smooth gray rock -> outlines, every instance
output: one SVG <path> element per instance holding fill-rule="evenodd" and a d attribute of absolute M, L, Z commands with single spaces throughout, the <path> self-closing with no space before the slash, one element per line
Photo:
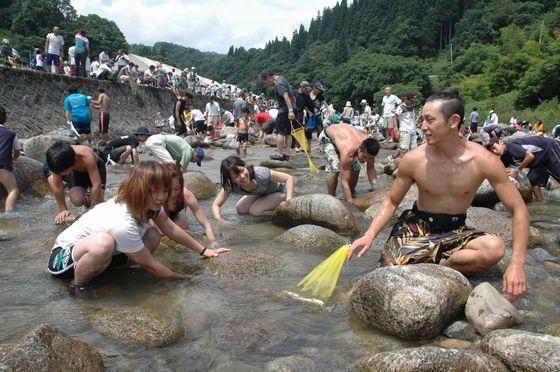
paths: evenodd
<path fill-rule="evenodd" d="M 212 272 L 214 276 L 221 278 L 243 280 L 253 279 L 265 275 L 269 275 L 281 269 L 284 261 L 277 256 L 258 251 L 253 251 L 249 254 L 235 250 L 226 254 L 218 256 L 204 262 Z"/>
<path fill-rule="evenodd" d="M 69 337 L 54 326 L 42 324 L 34 329 L 26 335 L 8 352 L 3 357 L 0 361 L 0 371 L 84 371 L 89 372 L 104 371 L 104 366 L 100 353 L 87 343 L 73 339 Z"/>
<path fill-rule="evenodd" d="M 370 372 L 376 372 L 380 371 L 389 372 L 409 372 L 448 371 L 477 372 L 481 371 L 496 372 L 500 371 L 507 372 L 506 368 L 500 361 L 493 357 L 478 351 L 451 349 L 447 349 L 438 347 L 428 346 L 426 347 L 410 348 L 387 352 L 383 352 L 375 354 L 369 358 L 365 358 L 359 361 L 356 366 L 359 371 Z"/>
<path fill-rule="evenodd" d="M 393 175 L 393 173 L 397 170 L 400 163 L 400 158 L 398 158 L 388 163 L 384 166 L 384 173 L 387 175 Z"/>
<path fill-rule="evenodd" d="M 277 138 L 276 134 L 268 134 L 264 136 L 264 143 L 272 147 L 276 147 L 277 145 Z"/>
<path fill-rule="evenodd" d="M 470 294 L 465 307 L 465 314 L 467 319 L 481 335 L 485 335 L 493 330 L 507 328 L 518 325 L 523 323 L 523 317 L 512 304 L 495 289 L 491 284 L 484 282 L 475 287 Z"/>
<path fill-rule="evenodd" d="M 293 169 L 294 165 L 290 161 L 286 161 L 269 159 L 263 159 L 265 160 L 261 160 L 259 164 L 261 167 L 265 167 L 273 169 L 280 168 L 289 169 Z"/>
<path fill-rule="evenodd" d="M 274 360 L 268 363 L 265 367 L 265 372 L 302 372 L 311 371 L 316 368 L 315 364 L 312 359 L 299 355 L 290 355 L 292 356 L 282 357 Z"/>
<path fill-rule="evenodd" d="M 307 194 L 309 195 L 298 196 L 280 204 L 276 209 L 273 218 L 273 222 L 281 225 L 294 226 L 304 224 L 312 224 L 322 226 L 330 229 L 339 233 L 350 234 L 357 232 L 358 228 L 355 218 L 345 205 L 341 201 L 334 197 L 326 194 Z"/>
<path fill-rule="evenodd" d="M 494 331 L 488 334 L 482 339 L 481 346 L 482 350 L 502 361 L 510 370 L 517 371 L 526 371 L 545 372 L 560 371 L 560 337 L 546 335 L 519 330 L 507 329 Z"/>
<path fill-rule="evenodd" d="M 475 197 L 472 203 L 473 206 L 481 207 L 492 208 L 500 201 L 489 181 L 486 179 L 479 187 L 475 193 Z M 532 201 L 532 189 L 530 183 L 525 175 L 521 175 L 516 179 L 509 177 L 510 181 L 514 184 L 520 193 L 524 201 L 528 202 Z"/>
<path fill-rule="evenodd" d="M 230 135 L 236 135 L 236 127 L 232 127 L 224 126 L 220 131 L 220 138 L 222 138 L 222 139 L 227 137 Z"/>
<path fill-rule="evenodd" d="M 349 239 L 341 236 L 334 232 L 326 228 L 319 226 L 304 224 L 292 228 L 282 234 L 278 239 L 281 242 L 293 245 L 295 248 L 307 251 L 318 251 L 333 252 L 341 246 L 345 244 L 349 243 Z"/>
<path fill-rule="evenodd" d="M 199 200 L 206 200 L 216 195 L 216 187 L 210 179 L 205 175 L 201 172 L 197 171 L 187 171 L 183 176 L 184 180 L 184 184 L 186 188 L 190 190 L 195 196 Z"/>
<path fill-rule="evenodd" d="M 93 327 L 100 333 L 128 345 L 141 345 L 149 348 L 166 346 L 172 344 L 180 339 L 184 336 L 184 330 L 180 324 L 164 315 L 144 309 L 132 307 L 123 307 L 115 309 L 101 309 L 92 314 L 90 321 Z"/>
<path fill-rule="evenodd" d="M 466 321 L 461 320 L 454 322 L 450 325 L 443 331 L 443 335 L 449 338 L 473 341 L 477 340 L 479 337 L 476 333 L 475 328 L 471 324 Z"/>
<path fill-rule="evenodd" d="M 538 247 L 533 249 L 529 250 L 529 254 L 539 262 L 543 263 L 546 262 L 550 262 L 559 263 L 560 259 L 556 257 L 551 255 L 548 251 L 542 248 Z"/>
<path fill-rule="evenodd" d="M 38 161 L 43 164 L 45 161 L 46 152 L 50 146 L 59 141 L 64 141 L 69 143 L 73 145 L 78 143 L 76 140 L 69 137 L 53 134 L 49 134 L 45 135 L 42 135 L 31 137 L 25 140 L 23 149 L 26 156 Z"/>
<path fill-rule="evenodd" d="M 453 269 L 433 264 L 416 264 L 418 265 L 392 266 L 379 268 L 364 276 L 355 284 L 351 299 L 351 310 L 361 319 L 389 333 L 403 338 L 420 339 L 432 338 L 440 334 L 445 327 L 462 311 L 472 288 L 468 280 L 461 274 Z"/>
<path fill-rule="evenodd" d="M 43 174 L 42 168 L 43 164 L 33 159 L 21 155 L 18 159 L 13 162 L 14 166 L 14 172 L 19 191 L 21 193 L 29 193 L 44 196 L 49 192 L 47 181 Z M 0 184 L 0 196 L 2 197 L 6 196 L 6 189 Z"/>

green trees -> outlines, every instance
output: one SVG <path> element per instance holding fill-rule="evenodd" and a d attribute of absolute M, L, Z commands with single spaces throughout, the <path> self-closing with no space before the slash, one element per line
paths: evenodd
<path fill-rule="evenodd" d="M 90 42 L 90 50 L 91 54 L 95 55 L 99 54 L 101 50 L 108 49 L 111 55 L 115 56 L 119 49 L 123 49 L 127 47 L 126 39 L 116 24 L 113 22 L 94 14 L 84 16 L 80 16 L 74 20 L 67 20 L 64 24 L 65 41 L 70 43 L 69 46 L 74 44 L 73 36 L 82 29 L 86 31 L 86 35 Z"/>

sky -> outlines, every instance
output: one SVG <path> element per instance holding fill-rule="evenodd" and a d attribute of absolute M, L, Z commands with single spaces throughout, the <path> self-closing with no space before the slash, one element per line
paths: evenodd
<path fill-rule="evenodd" d="M 183 0 L 70 0 L 79 15 L 95 14 L 114 21 L 124 34 L 129 43 L 141 43 L 149 46 L 158 41 L 171 42 L 205 51 L 226 53 L 231 45 L 247 47 L 264 47 L 267 41 L 285 36 L 290 40 L 294 30 L 302 24 L 307 28 L 311 19 L 326 7 L 333 7 L 338 0 Z"/>

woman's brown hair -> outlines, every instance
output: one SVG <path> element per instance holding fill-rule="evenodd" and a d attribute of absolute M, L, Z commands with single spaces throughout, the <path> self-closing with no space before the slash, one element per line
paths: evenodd
<path fill-rule="evenodd" d="M 178 196 L 176 200 L 171 200 L 172 186 L 170 187 L 169 192 L 169 196 L 164 206 L 167 214 L 170 215 L 170 203 L 176 207 L 171 213 L 175 212 L 183 208 L 184 204 L 183 200 L 184 196 L 183 197 L 184 180 L 181 168 L 173 163 L 169 163 L 164 165 L 171 178 L 171 181 L 174 179 L 177 179 L 180 185 L 180 189 L 181 191 Z M 173 183 L 171 182 L 171 186 Z"/>
<path fill-rule="evenodd" d="M 172 180 L 169 172 L 164 166 L 154 161 L 143 161 L 134 166 L 126 178 L 119 187 L 115 198 L 115 202 L 125 202 L 132 215 L 138 224 L 144 223 L 148 218 L 148 214 L 149 210 L 148 205 L 150 201 L 152 191 L 157 190 L 171 190 L 172 184 Z"/>

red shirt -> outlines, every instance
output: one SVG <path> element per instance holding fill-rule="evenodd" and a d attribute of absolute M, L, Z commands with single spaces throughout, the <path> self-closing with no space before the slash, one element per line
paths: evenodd
<path fill-rule="evenodd" d="M 271 115 L 270 115 L 266 112 L 261 112 L 261 113 L 254 115 L 254 121 L 258 123 L 258 124 L 262 126 L 263 124 L 272 119 Z"/>

